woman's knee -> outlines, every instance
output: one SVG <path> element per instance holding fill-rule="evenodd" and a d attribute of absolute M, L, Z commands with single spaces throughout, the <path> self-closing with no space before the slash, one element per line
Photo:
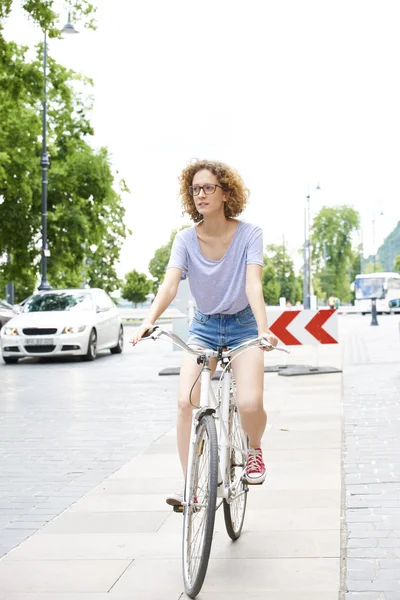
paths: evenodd
<path fill-rule="evenodd" d="M 178 396 L 178 412 L 180 416 L 186 416 L 191 417 L 191 414 L 194 408 L 193 404 L 197 403 L 194 401 L 193 392 L 190 396 L 190 390 L 186 391 L 181 391 Z"/>
<path fill-rule="evenodd" d="M 240 413 L 247 416 L 256 415 L 261 413 L 265 413 L 263 403 L 263 399 L 262 395 L 256 396 L 250 398 L 246 398 L 246 400 L 241 402 L 238 401 L 238 405 Z"/>

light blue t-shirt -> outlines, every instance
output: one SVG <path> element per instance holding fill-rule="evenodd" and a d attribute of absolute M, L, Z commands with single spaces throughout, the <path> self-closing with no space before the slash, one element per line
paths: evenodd
<path fill-rule="evenodd" d="M 230 245 L 222 259 L 218 261 L 208 259 L 202 253 L 197 235 L 195 226 L 180 231 L 176 236 L 172 246 L 170 259 L 167 268 L 178 268 L 182 270 L 182 279 L 188 276 L 190 289 L 198 309 L 205 314 L 234 314 L 246 308 L 248 301 L 245 290 L 246 276 L 246 268 L 248 264 L 258 264 L 263 266 L 263 238 L 261 228 L 244 221 L 238 221 L 238 225 Z"/>

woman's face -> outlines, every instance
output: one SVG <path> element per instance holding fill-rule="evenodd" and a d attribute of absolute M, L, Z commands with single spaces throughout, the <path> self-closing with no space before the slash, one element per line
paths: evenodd
<path fill-rule="evenodd" d="M 192 196 L 197 210 L 203 217 L 224 212 L 224 205 L 227 197 L 227 193 L 223 191 L 216 176 L 211 171 L 204 169 L 199 171 L 193 176 L 192 187 L 193 192 Z"/>

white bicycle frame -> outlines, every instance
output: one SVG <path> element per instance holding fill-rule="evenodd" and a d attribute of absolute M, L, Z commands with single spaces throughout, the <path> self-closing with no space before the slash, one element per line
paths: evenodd
<path fill-rule="evenodd" d="M 220 353 L 209 349 L 197 349 L 187 346 L 177 335 L 157 327 L 150 333 L 149 338 L 156 339 L 162 336 L 167 337 L 187 352 L 201 358 L 203 365 L 200 378 L 200 406 L 193 411 L 189 449 L 187 481 L 190 481 L 190 470 L 193 463 L 193 455 L 195 448 L 197 426 L 203 414 L 209 413 L 215 416 L 219 424 L 217 428 L 219 452 L 218 497 L 224 499 L 228 502 L 240 484 L 243 472 L 228 486 L 227 484 L 228 458 L 230 449 L 228 428 L 229 424 L 229 413 L 230 405 L 236 404 L 236 396 L 233 390 L 233 402 L 230 404 L 232 377 L 230 364 L 238 354 L 243 352 L 252 347 L 265 347 L 280 350 L 288 353 L 287 349 L 274 347 L 264 338 L 257 338 L 244 343 L 231 350 Z M 219 384 L 218 394 L 219 398 L 215 396 L 211 383 L 211 370 L 209 366 L 210 358 L 221 358 L 223 363 L 229 360 L 224 369 Z M 183 506 L 187 506 L 188 502 L 187 494 L 189 493 L 185 485 Z M 245 447 L 246 436 L 241 428 L 241 433 Z M 235 450 L 242 452 L 241 448 L 235 448 Z"/>

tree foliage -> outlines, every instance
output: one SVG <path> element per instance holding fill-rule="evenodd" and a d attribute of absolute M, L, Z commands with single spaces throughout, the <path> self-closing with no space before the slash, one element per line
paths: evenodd
<path fill-rule="evenodd" d="M 268 259 L 272 262 L 275 272 L 275 276 L 278 282 L 280 291 L 280 296 L 283 297 L 293 305 L 296 301 L 296 274 L 295 276 L 293 261 L 286 249 L 285 245 L 276 245 L 272 244 L 267 246 L 267 253 L 264 262 L 267 263 Z"/>
<path fill-rule="evenodd" d="M 264 298 L 265 303 L 269 305 L 275 305 L 279 304 L 279 299 L 281 295 L 281 291 L 279 282 L 277 276 L 276 270 L 272 261 L 272 260 L 265 256 L 264 261 L 264 266 L 262 270 L 262 286 Z"/>
<path fill-rule="evenodd" d="M 172 245 L 175 237 L 178 232 L 188 227 L 188 224 L 178 229 L 174 229 L 171 233 L 168 243 L 158 248 L 155 252 L 154 257 L 150 260 L 148 269 L 153 278 L 154 278 L 153 285 L 154 292 L 157 293 L 159 287 L 164 279 L 166 270 L 169 260 L 171 252 Z"/>
<path fill-rule="evenodd" d="M 379 261 L 375 261 L 375 265 L 371 262 L 370 262 L 365 266 L 364 270 L 364 274 L 379 273 L 384 271 L 382 264 Z"/>
<path fill-rule="evenodd" d="M 58 18 L 58 14 L 55 9 L 55 4 L 54 0 L 24 0 L 19 1 L 30 20 L 34 22 L 44 31 L 48 31 L 50 37 L 59 37 L 60 33 L 56 26 Z M 72 0 L 69 4 L 69 9 L 71 13 L 71 18 L 74 23 L 83 23 L 84 27 L 94 29 L 95 25 L 94 16 L 97 9 L 94 4 L 86 0 Z M 11 13 L 13 6 L 17 4 L 16 0 L 0 0 L 0 31 L 2 27 L 2 23 Z"/>
<path fill-rule="evenodd" d="M 150 260 L 148 269 L 154 279 L 153 284 L 153 288 L 155 293 L 156 293 L 164 278 L 170 255 L 171 251 L 171 247 L 172 243 L 169 243 L 162 246 L 155 251 L 154 257 Z"/>
<path fill-rule="evenodd" d="M 94 150 L 89 143 L 93 132 L 88 116 L 91 106 L 88 96 L 74 91 L 73 82 L 78 80 L 87 87 L 91 82 L 58 64 L 49 56 L 48 61 L 48 113 L 47 142 L 50 164 L 48 175 L 48 245 L 52 256 L 48 260 L 48 280 L 53 287 L 81 286 L 84 280 L 92 286 L 101 286 L 109 292 L 117 288 L 119 283 L 115 270 L 122 244 L 128 232 L 123 222 L 125 213 L 121 196 L 128 189 L 122 180 L 116 187 L 107 149 Z M 41 116 L 44 86 L 42 67 L 43 46 L 39 46 L 35 60 L 27 60 L 27 49 L 5 41 L 0 30 L 0 110 L 2 117 L 0 123 L 0 257 L 8 253 L 11 257 L 11 263 L 0 263 L 0 286 L 4 287 L 7 281 L 15 281 L 17 302 L 30 293 L 38 282 L 41 254 Z M 51 32 L 56 16 L 52 9 L 53 1 L 42 2 L 31 0 L 23 3 L 24 8 L 37 23 Z M 72 2 L 73 8 L 91 26 L 88 20 L 94 9 L 90 2 Z M 12 2 L 0 1 L 0 19 L 10 13 Z M 95 253 L 88 249 L 96 245 Z"/>
<path fill-rule="evenodd" d="M 400 253 L 400 220 L 396 226 L 390 234 L 385 238 L 384 243 L 380 247 L 377 252 L 377 258 L 382 265 L 383 271 L 396 271 L 395 266 L 394 268 L 396 258 Z"/>
<path fill-rule="evenodd" d="M 302 273 L 296 276 L 295 297 L 295 303 L 302 302 L 303 298 L 303 277 Z"/>
<path fill-rule="evenodd" d="M 323 207 L 313 221 L 311 238 L 314 275 L 320 280 L 322 289 L 326 296 L 333 295 L 347 302 L 350 298 L 350 280 L 349 271 L 351 267 L 352 260 L 354 260 L 352 244 L 352 233 L 359 228 L 359 213 L 350 206 L 343 205 L 336 207 Z"/>
<path fill-rule="evenodd" d="M 132 302 L 135 304 L 144 302 L 152 287 L 152 281 L 147 278 L 145 274 L 137 272 L 135 269 L 126 274 L 125 278 L 125 282 L 122 288 L 121 293 L 123 298 Z"/>

